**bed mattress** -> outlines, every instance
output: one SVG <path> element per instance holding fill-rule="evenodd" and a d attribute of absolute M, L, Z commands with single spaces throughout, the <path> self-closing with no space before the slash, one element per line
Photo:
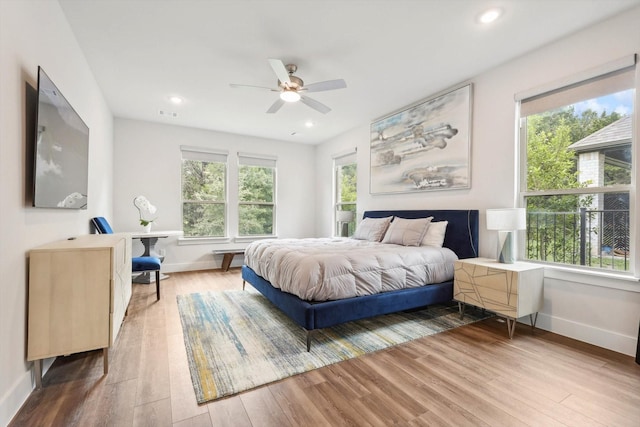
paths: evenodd
<path fill-rule="evenodd" d="M 454 263 L 458 258 L 451 249 L 426 246 L 404 246 L 344 238 L 311 238 L 309 239 L 269 239 L 252 242 L 245 250 L 245 263 L 257 274 L 270 282 L 273 286 L 307 301 L 321 301 L 334 300 L 374 294 L 407 288 L 413 288 L 435 283 L 444 282 L 453 279 Z"/>

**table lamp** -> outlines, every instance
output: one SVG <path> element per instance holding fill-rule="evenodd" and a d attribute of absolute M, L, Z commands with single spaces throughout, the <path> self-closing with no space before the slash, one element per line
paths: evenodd
<path fill-rule="evenodd" d="M 341 237 L 348 237 L 348 224 L 353 221 L 355 216 L 353 211 L 339 210 L 336 215 L 336 219 L 339 224 L 341 224 Z"/>
<path fill-rule="evenodd" d="M 487 230 L 498 230 L 498 262 L 510 264 L 515 262 L 515 256 L 514 231 L 526 229 L 526 210 L 523 208 L 506 208 L 504 209 L 487 209 L 486 213 L 487 217 Z"/>

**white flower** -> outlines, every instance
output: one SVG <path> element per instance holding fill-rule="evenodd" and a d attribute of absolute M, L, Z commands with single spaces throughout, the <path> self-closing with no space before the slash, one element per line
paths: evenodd
<path fill-rule="evenodd" d="M 156 218 L 148 220 L 145 219 L 145 213 L 152 215 L 156 213 L 157 209 L 155 206 L 150 203 L 148 199 L 144 196 L 141 195 L 134 198 L 133 203 L 139 211 L 140 223 L 145 226 L 154 221 Z"/>

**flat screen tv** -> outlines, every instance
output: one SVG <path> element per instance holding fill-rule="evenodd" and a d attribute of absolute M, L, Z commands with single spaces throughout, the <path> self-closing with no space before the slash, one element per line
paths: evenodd
<path fill-rule="evenodd" d="M 34 207 L 73 209 L 86 209 L 88 196 L 89 129 L 42 68 L 38 66 L 38 97 L 36 117 L 36 137 L 34 155 L 34 182 L 33 203 Z"/>

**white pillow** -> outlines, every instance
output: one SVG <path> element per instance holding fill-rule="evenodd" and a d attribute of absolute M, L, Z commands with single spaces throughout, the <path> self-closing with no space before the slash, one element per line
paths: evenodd
<path fill-rule="evenodd" d="M 384 236 L 387 229 L 393 217 L 389 216 L 384 218 L 364 218 L 358 225 L 352 238 L 362 240 L 366 240 L 376 242 L 380 242 Z"/>
<path fill-rule="evenodd" d="M 423 239 L 433 217 L 414 219 L 407 219 L 396 217 L 389 226 L 381 243 L 388 243 L 409 246 L 419 246 Z"/>
<path fill-rule="evenodd" d="M 447 224 L 448 226 L 448 221 L 441 221 L 437 222 L 431 222 L 422 240 L 421 246 L 431 246 L 442 247 L 443 245 Z"/>

